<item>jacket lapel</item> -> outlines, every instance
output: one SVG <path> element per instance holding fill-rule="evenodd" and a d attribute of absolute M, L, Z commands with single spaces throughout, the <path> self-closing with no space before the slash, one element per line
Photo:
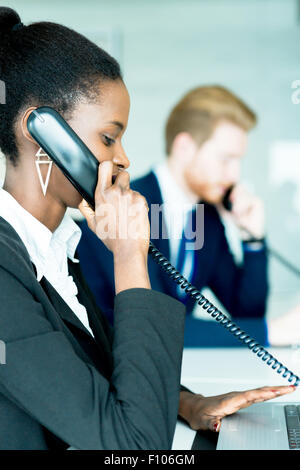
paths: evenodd
<path fill-rule="evenodd" d="M 78 328 L 83 331 L 92 338 L 92 336 L 90 333 L 79 320 L 78 318 L 59 294 L 49 281 L 44 277 L 40 280 L 40 284 L 46 293 L 51 303 L 55 309 L 62 319 L 72 324 Z"/>
<path fill-rule="evenodd" d="M 89 289 L 82 274 L 79 263 L 74 263 L 68 259 L 69 273 L 72 275 L 78 290 L 78 294 L 77 296 L 80 303 L 86 307 L 90 326 L 92 330 L 98 345 L 102 347 L 106 354 L 108 354 L 111 358 L 112 329 L 107 321 L 106 323 L 102 313 L 94 300 L 93 295 Z"/>
<path fill-rule="evenodd" d="M 48 281 L 43 277 L 40 284 L 47 295 L 50 302 L 59 316 L 60 316 L 68 332 L 68 335 L 80 356 L 86 361 L 93 363 L 108 379 L 112 373 L 113 363 L 110 342 L 101 326 L 101 322 L 94 321 L 94 316 L 90 308 L 91 306 L 89 301 L 86 301 L 87 297 L 84 293 L 82 296 L 82 288 L 76 283 L 75 276 L 74 281 L 81 292 L 77 297 L 80 303 L 86 307 L 90 325 L 94 335 L 94 338 L 79 320 L 71 309 Z M 78 350 L 78 345 L 80 348 L 80 354 Z M 77 344 L 74 345 L 74 339 Z"/>
<path fill-rule="evenodd" d="M 0 216 L 0 221 L 1 229 L 4 233 L 10 245 L 16 244 L 16 251 L 23 253 L 24 261 L 28 266 L 28 278 L 30 279 L 30 272 L 32 269 L 33 286 L 39 286 L 32 289 L 39 300 L 43 305 L 49 321 L 54 325 L 55 329 L 63 330 L 73 347 L 76 353 L 86 362 L 94 364 L 100 371 L 104 369 L 108 378 L 111 375 L 112 365 L 111 339 L 112 335 L 101 321 L 102 315 L 99 309 L 96 313 L 93 307 L 93 303 L 83 291 L 78 276 L 72 268 L 73 263 L 69 260 L 69 270 L 71 275 L 74 275 L 74 279 L 81 296 L 79 300 L 87 309 L 88 315 L 95 338 L 89 332 L 47 279 L 43 277 L 38 284 L 36 277 L 37 273 L 35 266 L 31 261 L 28 253 L 23 242 L 17 233 L 9 223 Z M 77 274 L 81 272 L 78 265 Z"/>

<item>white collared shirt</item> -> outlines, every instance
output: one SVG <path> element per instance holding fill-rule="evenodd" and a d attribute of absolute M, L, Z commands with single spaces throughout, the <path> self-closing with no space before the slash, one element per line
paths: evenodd
<path fill-rule="evenodd" d="M 175 267 L 177 266 L 180 244 L 183 232 L 186 226 L 190 211 L 195 207 L 195 203 L 191 201 L 178 184 L 171 173 L 166 162 L 162 162 L 155 166 L 153 170 L 157 178 L 162 196 L 163 204 L 163 212 L 169 239 L 170 255 L 170 261 Z M 191 250 L 187 250 L 185 254 L 184 263 L 183 267 L 181 271 L 184 277 L 191 281 L 194 269 L 194 252 Z M 179 285 L 177 291 L 179 297 L 186 295 Z"/>
<path fill-rule="evenodd" d="M 67 259 L 69 258 L 74 262 L 80 262 L 74 256 L 78 244 L 81 237 L 81 231 L 77 224 L 73 221 L 69 214 L 65 214 L 60 224 L 53 233 L 44 225 L 18 203 L 9 192 L 1 188 L 0 191 L 0 216 L 8 222 L 15 230 L 23 242 L 37 271 L 37 280 L 40 281 L 43 276 L 48 280 L 82 323 L 93 336 L 93 333 L 89 325 L 86 308 L 79 302 L 77 296 L 78 290 L 73 278 L 68 272 L 68 264 Z"/>
<path fill-rule="evenodd" d="M 157 178 L 162 196 L 163 204 L 163 211 L 169 239 L 170 251 L 170 260 L 174 266 L 176 264 L 178 252 L 183 231 L 186 225 L 189 212 L 194 208 L 195 203 L 190 200 L 176 181 L 172 175 L 165 161 L 156 165 L 153 170 Z"/>

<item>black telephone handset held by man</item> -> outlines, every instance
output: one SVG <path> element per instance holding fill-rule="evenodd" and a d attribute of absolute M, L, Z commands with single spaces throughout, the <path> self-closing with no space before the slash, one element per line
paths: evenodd
<path fill-rule="evenodd" d="M 29 133 L 45 152 L 61 170 L 91 207 L 95 208 L 94 195 L 97 183 L 99 162 L 84 143 L 57 111 L 47 106 L 42 106 L 33 111 L 28 117 L 27 126 Z M 150 241 L 149 252 L 154 260 L 168 276 L 184 289 L 186 294 L 192 298 L 218 322 L 259 357 L 290 382 L 294 381 L 294 385 L 299 386 L 300 378 L 281 363 L 257 342 L 241 329 L 202 295 L 200 291 L 185 279 L 159 251 Z"/>
<path fill-rule="evenodd" d="M 222 203 L 223 207 L 228 211 L 231 211 L 232 209 L 232 203 L 230 199 L 230 195 L 234 187 L 235 186 L 231 186 L 226 192 L 223 198 Z"/>

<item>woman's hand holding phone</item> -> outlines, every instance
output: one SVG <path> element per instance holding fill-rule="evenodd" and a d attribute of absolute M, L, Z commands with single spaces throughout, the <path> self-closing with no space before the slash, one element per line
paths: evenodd
<path fill-rule="evenodd" d="M 116 294 L 125 289 L 137 287 L 150 288 L 150 283 L 148 275 L 147 262 L 150 234 L 150 228 L 148 216 L 148 206 L 144 196 L 130 189 L 130 179 L 127 171 L 119 171 L 113 183 L 113 162 L 105 161 L 99 165 L 97 186 L 95 192 L 95 212 L 84 199 L 78 207 L 86 219 L 89 227 L 103 242 L 114 255 L 115 281 Z"/>

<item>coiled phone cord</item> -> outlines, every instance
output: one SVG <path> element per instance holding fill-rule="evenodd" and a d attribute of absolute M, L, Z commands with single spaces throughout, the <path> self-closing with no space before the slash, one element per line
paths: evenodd
<path fill-rule="evenodd" d="M 151 241 L 149 247 L 149 252 L 156 263 L 160 266 L 162 270 L 166 272 L 170 278 L 184 289 L 185 293 L 201 306 L 207 313 L 245 345 L 255 354 L 270 366 L 290 382 L 294 381 L 294 386 L 298 386 L 300 382 L 300 378 L 285 366 L 281 363 L 253 338 L 252 338 L 236 324 L 233 322 L 207 299 L 201 294 L 199 290 L 195 287 L 186 279 L 182 275 L 154 245 Z"/>

